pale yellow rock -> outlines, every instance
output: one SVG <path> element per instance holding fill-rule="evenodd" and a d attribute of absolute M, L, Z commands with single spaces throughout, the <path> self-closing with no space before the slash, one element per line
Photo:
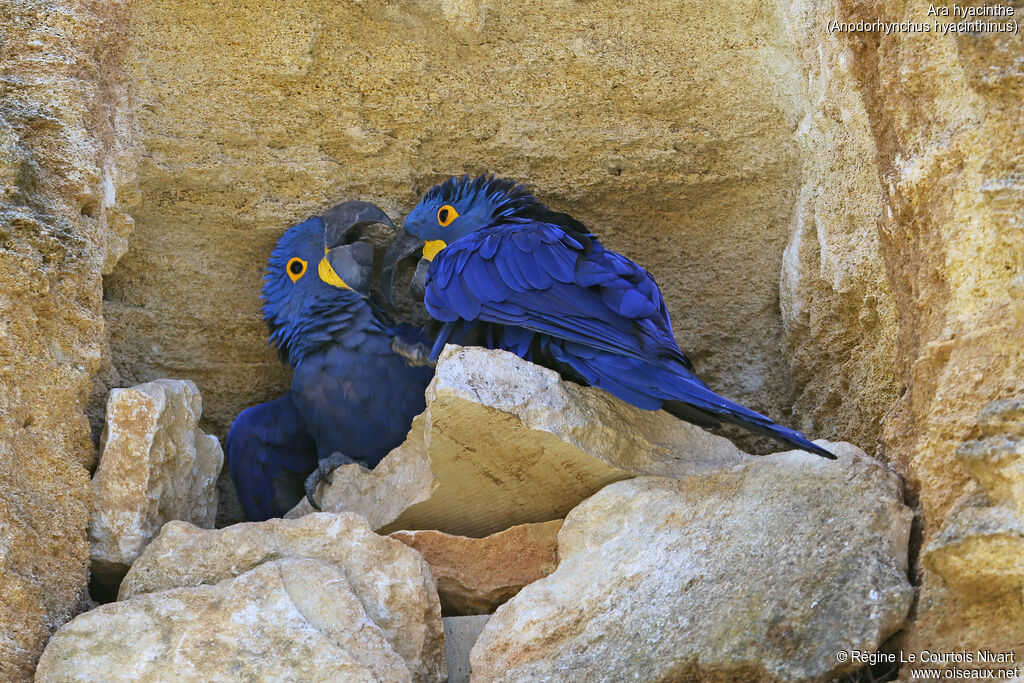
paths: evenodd
<path fill-rule="evenodd" d="M 426 428 L 425 413 L 414 418 L 407 440 L 397 447 L 372 470 L 356 464 L 343 466 L 333 471 L 330 486 L 320 486 L 317 500 L 323 510 L 335 512 L 353 512 L 366 518 L 372 528 L 379 529 L 393 522 L 411 505 L 429 499 L 437 484 L 424 443 Z M 316 511 L 304 498 L 284 517 L 295 519 Z"/>
<path fill-rule="evenodd" d="M 978 413 L 993 401 L 1024 395 L 1024 237 L 1024 182 L 1021 152 L 1024 147 L 1024 81 L 1021 76 L 1024 43 L 1018 33 L 954 30 L 964 19 L 927 14 L 934 3 L 924 0 L 795 0 L 788 11 L 805 18 L 786 27 L 798 34 L 810 92 L 820 92 L 820 118 L 837 121 L 844 129 L 864 129 L 857 102 L 862 102 L 874 150 L 862 144 L 863 158 L 870 158 L 883 195 L 876 216 L 868 217 L 859 199 L 848 208 L 877 238 L 888 286 L 897 309 L 894 364 L 899 398 L 882 420 L 880 452 L 906 480 L 908 499 L 916 502 L 923 549 L 955 522 L 961 499 L 978 490 L 956 453 L 962 444 L 978 437 Z M 895 646 L 907 651 L 1024 651 L 1024 601 L 1018 593 L 1010 599 L 997 581 L 981 583 L 980 590 L 963 592 L 925 566 L 920 574 L 919 599 L 914 619 Z M 830 412 L 834 394 L 878 394 L 859 349 L 870 351 L 873 341 L 852 337 L 844 344 L 816 350 L 813 339 L 800 351 L 800 365 L 851 381 L 810 391 L 804 399 Z M 824 137 L 818 138 L 826 155 L 834 149 L 835 179 L 827 189 L 835 197 L 861 197 L 865 182 L 859 164 Z M 930 23 L 932 31 L 824 32 L 831 20 L 845 22 Z M 867 305 L 848 300 L 837 313 L 853 328 L 874 329 Z M 834 252 L 831 270 L 864 270 L 863 249 Z M 819 224 L 826 244 L 847 232 Z M 1022 21 L 1019 5 L 1015 17 L 982 17 L 990 22 Z M 818 86 L 828 78 L 838 83 L 834 90 Z M 832 177 L 828 157 L 818 163 Z"/>
<path fill-rule="evenodd" d="M 119 600 L 175 588 L 221 583 L 261 565 L 283 558 L 309 558 L 332 564 L 340 570 L 371 621 L 378 627 L 393 650 L 401 657 L 415 681 L 432 681 L 444 679 L 444 644 L 440 608 L 435 580 L 422 556 L 397 541 L 375 534 L 363 519 L 353 514 L 317 513 L 295 520 L 274 519 L 258 523 L 244 523 L 217 530 L 203 530 L 182 522 L 169 522 L 133 565 L 120 586 Z"/>
<path fill-rule="evenodd" d="M 992 402 L 979 416 L 980 438 L 965 443 L 957 449 L 957 459 L 981 489 L 963 498 L 954 506 L 939 532 L 921 553 L 925 579 L 938 583 L 945 589 L 936 597 L 934 590 L 924 605 L 927 613 L 956 610 L 969 622 L 984 623 L 982 615 L 987 612 L 990 619 L 1007 624 L 1021 608 L 1020 597 L 1024 588 L 1024 398 Z M 984 649 L 1013 652 L 1024 648 L 1024 631 L 1010 628 L 993 646 Z"/>
<path fill-rule="evenodd" d="M 0 5 L 0 479 L 0 681 L 30 681 L 36 661 L 51 632 L 73 615 L 87 587 L 89 566 L 88 528 L 90 503 L 89 472 L 96 458 L 84 409 L 107 348 L 102 308 L 102 279 L 126 248 L 133 221 L 126 213 L 133 201 L 135 121 L 121 64 L 127 48 L 123 1 L 5 0 Z"/>
<path fill-rule="evenodd" d="M 559 566 L 552 575 L 529 585 L 492 615 L 473 648 L 471 658 L 473 681 L 557 680 L 562 681 L 733 680 L 737 681 L 826 680 L 858 667 L 838 660 L 837 651 L 873 651 L 905 622 L 914 592 L 907 579 L 907 549 L 912 512 L 903 505 L 898 477 L 848 443 L 830 443 L 839 460 L 830 461 L 795 450 L 763 457 L 734 468 L 699 474 L 680 480 L 646 476 L 609 485 L 569 513 L 559 534 Z"/>
<path fill-rule="evenodd" d="M 214 585 L 167 590 L 101 606 L 72 620 L 54 635 L 40 661 L 35 681 L 131 681 L 300 681 L 413 681 L 408 668 L 362 606 L 343 570 L 321 560 L 289 558 L 263 564 L 237 577 Z"/>
<path fill-rule="evenodd" d="M 679 340 L 712 388 L 818 437 L 846 438 L 871 451 L 881 423 L 880 455 L 905 476 L 926 548 L 976 486 L 953 453 L 976 435 L 976 415 L 988 403 L 1024 393 L 1024 250 L 1020 245 L 1022 120 L 1019 35 L 991 33 L 826 32 L 827 21 L 928 21 L 929 2 L 883 0 L 685 1 L 672 6 L 599 0 L 584 5 L 430 0 L 424 3 L 198 3 L 10 0 L 0 7 L 0 472 L 0 593 L 12 608 L 0 617 L 0 679 L 25 679 L 50 630 L 70 616 L 87 581 L 89 492 L 86 471 L 95 458 L 82 412 L 92 382 L 88 414 L 98 427 L 107 390 L 178 371 L 195 378 L 207 398 L 209 431 L 221 435 L 241 407 L 280 395 L 288 375 L 265 346 L 257 295 L 265 257 L 284 227 L 346 199 L 373 198 L 400 217 L 429 185 L 450 173 L 492 170 L 523 179 L 554 207 L 580 217 L 609 244 L 651 269 L 665 291 Z M 906 632 L 905 650 L 1018 647 L 1024 604 L 993 592 L 960 593 L 924 567 L 917 621 Z M 135 192 L 134 142 L 143 153 Z"/>
<path fill-rule="evenodd" d="M 167 520 L 183 520 L 208 529 L 214 526 L 217 508 L 216 483 L 224 458 L 218 440 L 196 428 L 202 412 L 202 400 L 194 383 L 187 380 L 160 379 L 128 389 L 112 390 L 107 405 L 106 424 L 101 442 L 101 456 L 93 481 L 93 509 L 89 530 L 94 574 L 119 579 Z"/>
<path fill-rule="evenodd" d="M 678 476 L 736 465 L 751 458 L 727 440 L 661 411 L 644 411 L 619 400 L 604 391 L 563 381 L 556 372 L 534 365 L 509 352 L 448 345 L 440 356 L 435 377 L 426 392 L 427 410 L 415 421 L 408 441 L 388 455 L 372 472 L 353 464 L 336 470 L 332 484 L 324 489 L 321 505 L 327 510 L 347 510 L 373 517 L 372 525 L 388 532 L 403 529 L 433 529 L 463 536 L 482 537 L 518 524 L 556 520 L 585 498 L 611 482 L 643 474 Z M 304 499 L 287 516 L 301 516 L 312 509 Z"/>

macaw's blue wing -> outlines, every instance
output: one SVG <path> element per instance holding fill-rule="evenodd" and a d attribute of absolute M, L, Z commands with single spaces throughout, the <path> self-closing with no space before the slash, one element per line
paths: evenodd
<path fill-rule="evenodd" d="M 425 300 L 428 312 L 439 321 L 474 320 L 512 326 L 638 360 L 664 359 L 675 363 L 696 382 L 689 363 L 674 340 L 665 302 L 652 276 L 637 264 L 595 242 L 587 247 L 556 226 L 540 223 L 518 223 L 477 231 L 448 246 L 431 266 Z"/>
<path fill-rule="evenodd" d="M 715 426 L 725 421 L 829 458 L 833 456 L 795 431 L 776 424 L 767 417 L 713 393 L 696 375 L 675 341 L 665 302 L 655 281 L 641 266 L 595 242 L 586 246 L 556 226 L 540 223 L 513 223 L 480 230 L 449 244 L 434 260 L 428 278 L 425 301 L 428 312 L 451 329 L 460 319 L 503 326 L 497 345 L 527 358 L 526 349 L 542 351 L 565 374 L 603 389 L 639 407 L 653 410 L 664 408 L 682 418 L 702 426 Z M 431 354 L 436 358 L 446 338 L 442 332 Z"/>
<path fill-rule="evenodd" d="M 286 393 L 274 401 L 256 405 L 245 410 L 232 422 L 225 444 L 228 467 L 245 516 L 249 521 L 260 521 L 274 517 L 280 517 L 295 505 L 305 494 L 304 485 L 305 477 L 317 466 L 317 453 L 315 441 L 308 433 L 290 394 Z"/>

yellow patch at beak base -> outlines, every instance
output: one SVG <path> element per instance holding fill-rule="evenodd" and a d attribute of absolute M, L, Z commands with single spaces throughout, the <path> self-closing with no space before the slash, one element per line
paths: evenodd
<path fill-rule="evenodd" d="M 423 257 L 429 261 L 432 261 L 437 254 L 447 246 L 443 240 L 430 240 L 425 242 L 422 253 Z"/>
<path fill-rule="evenodd" d="M 318 270 L 318 274 L 321 280 L 326 283 L 333 286 L 342 288 L 351 289 L 337 274 L 324 256 L 319 263 Z"/>

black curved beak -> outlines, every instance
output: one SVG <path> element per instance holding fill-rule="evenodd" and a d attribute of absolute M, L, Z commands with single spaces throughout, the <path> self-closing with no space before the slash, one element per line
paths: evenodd
<path fill-rule="evenodd" d="M 394 225 L 385 212 L 371 203 L 362 201 L 350 201 L 334 206 L 322 215 L 325 227 L 325 251 L 324 260 L 336 276 L 348 287 L 368 297 L 373 273 L 373 247 L 369 243 L 360 241 L 362 229 L 374 224 L 383 224 L 395 230 Z M 332 284 L 338 284 L 326 270 L 320 276 Z"/>
<path fill-rule="evenodd" d="M 381 284 L 390 304 L 394 307 L 395 303 L 394 299 L 396 286 L 396 277 L 398 269 L 402 262 L 411 258 L 421 259 L 424 241 L 403 230 L 389 245 L 383 257 L 381 273 Z M 413 281 L 413 287 L 416 287 L 416 277 L 420 275 L 422 263 L 417 268 L 417 273 Z M 425 285 L 426 269 L 422 268 L 422 275 L 423 285 Z M 425 266 L 430 266 L 428 261 Z"/>
<path fill-rule="evenodd" d="M 353 243 L 361 237 L 361 230 L 369 225 L 380 224 L 396 229 L 393 223 L 383 210 L 371 203 L 362 201 L 348 201 L 333 207 L 323 214 L 322 218 L 325 224 L 325 245 L 328 249 L 332 249 L 340 245 Z"/>

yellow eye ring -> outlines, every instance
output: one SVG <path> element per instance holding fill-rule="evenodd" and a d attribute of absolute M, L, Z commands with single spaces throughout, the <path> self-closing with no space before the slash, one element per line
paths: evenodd
<path fill-rule="evenodd" d="M 458 212 L 450 205 L 444 205 L 438 210 L 437 217 L 438 222 L 441 227 L 447 227 L 459 216 Z"/>
<path fill-rule="evenodd" d="M 293 283 L 298 281 L 305 273 L 307 269 L 307 262 L 301 258 L 293 257 L 288 262 L 286 266 L 287 273 Z"/>

